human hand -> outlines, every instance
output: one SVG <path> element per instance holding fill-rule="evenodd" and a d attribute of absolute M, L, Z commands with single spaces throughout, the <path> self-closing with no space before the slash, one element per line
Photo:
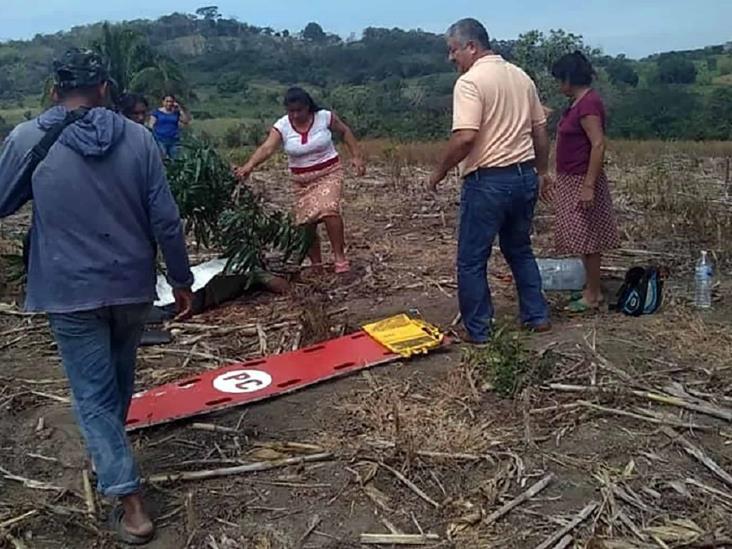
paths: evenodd
<path fill-rule="evenodd" d="M 234 169 L 234 173 L 236 177 L 239 181 L 243 181 L 247 179 L 251 174 L 253 169 L 248 163 L 244 165 Z"/>
<path fill-rule="evenodd" d="M 366 173 L 366 166 L 364 160 L 360 157 L 354 157 L 351 162 L 354 169 L 358 177 L 363 177 Z"/>
<path fill-rule="evenodd" d="M 579 199 L 579 207 L 582 209 L 589 209 L 594 206 L 595 196 L 595 191 L 594 186 L 589 186 L 585 184 L 581 189 Z"/>
<path fill-rule="evenodd" d="M 180 288 L 173 290 L 173 295 L 175 300 L 177 313 L 176 317 L 173 319 L 176 321 L 182 321 L 191 317 L 193 312 L 193 305 L 194 295 L 191 288 Z"/>
<path fill-rule="evenodd" d="M 555 188 L 555 184 L 554 180 L 552 176 L 548 174 L 544 174 L 539 176 L 539 197 L 542 202 L 546 203 L 550 203 L 554 200 Z"/>
<path fill-rule="evenodd" d="M 439 184 L 446 176 L 446 174 L 438 172 L 433 172 L 430 176 L 426 184 L 427 190 L 432 193 L 437 193 L 437 188 Z"/>

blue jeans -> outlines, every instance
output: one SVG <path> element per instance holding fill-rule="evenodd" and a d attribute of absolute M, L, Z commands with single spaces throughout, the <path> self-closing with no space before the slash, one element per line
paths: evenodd
<path fill-rule="evenodd" d="M 166 158 L 175 159 L 178 155 L 180 147 L 180 142 L 176 140 L 171 141 L 163 140 L 158 140 L 159 145 L 163 153 Z"/>
<path fill-rule="evenodd" d="M 99 491 L 106 496 L 120 497 L 136 493 L 140 488 L 139 473 L 125 429 L 125 422 L 133 393 L 137 350 L 150 308 L 149 303 L 108 307 L 87 311 L 62 314 L 49 314 L 49 319 L 70 385 L 76 416 L 96 471 Z"/>
<path fill-rule="evenodd" d="M 460 308 L 464 324 L 470 337 L 476 342 L 485 342 L 489 339 L 494 312 L 487 277 L 487 263 L 490 257 L 495 237 L 499 236 L 500 248 L 512 271 L 517 286 L 522 324 L 535 328 L 549 320 L 548 306 L 543 296 L 541 278 L 531 245 L 530 236 L 534 211 L 538 195 L 538 178 L 533 168 L 520 171 L 517 167 L 515 172 L 492 175 L 481 175 L 475 172 L 466 177 L 462 187 L 458 252 L 458 292 Z"/>

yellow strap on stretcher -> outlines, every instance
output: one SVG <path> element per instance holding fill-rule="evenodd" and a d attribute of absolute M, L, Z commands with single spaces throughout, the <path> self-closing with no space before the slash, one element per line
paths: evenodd
<path fill-rule="evenodd" d="M 414 319 L 405 314 L 400 314 L 362 327 L 370 336 L 388 349 L 406 358 L 410 357 L 416 354 L 426 354 L 429 350 L 439 347 L 443 341 L 444 336 L 437 327 L 418 319 Z"/>

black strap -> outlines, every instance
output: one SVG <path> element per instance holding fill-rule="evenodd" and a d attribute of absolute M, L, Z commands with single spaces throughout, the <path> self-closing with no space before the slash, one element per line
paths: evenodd
<path fill-rule="evenodd" d="M 56 142 L 67 127 L 81 119 L 91 110 L 87 107 L 81 107 L 68 112 L 63 120 L 50 128 L 36 145 L 32 149 L 30 155 L 30 160 L 25 175 L 30 180 L 38 165 L 45 159 L 51 148 Z"/>
<path fill-rule="evenodd" d="M 91 110 L 87 107 L 81 107 L 67 113 L 64 119 L 50 128 L 36 145 L 30 150 L 30 160 L 22 176 L 24 183 L 30 187 L 32 184 L 32 178 L 35 171 L 39 165 L 46 157 L 53 146 L 67 127 L 81 119 Z M 28 272 L 30 248 L 31 231 L 29 229 L 24 237 L 23 246 L 23 262 L 26 272 Z"/>

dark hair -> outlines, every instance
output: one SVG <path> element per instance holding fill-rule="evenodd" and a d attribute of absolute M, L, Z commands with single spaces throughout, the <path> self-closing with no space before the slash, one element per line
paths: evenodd
<path fill-rule="evenodd" d="M 575 86 L 585 86 L 591 84 L 596 73 L 587 57 L 581 51 L 577 51 L 565 55 L 555 62 L 551 70 L 552 77 Z"/>
<path fill-rule="evenodd" d="M 87 100 L 95 99 L 98 95 L 99 85 L 95 85 L 93 86 L 86 86 L 73 88 L 54 86 L 55 92 L 59 100 L 64 100 L 74 96 L 81 97 Z"/>
<path fill-rule="evenodd" d="M 283 104 L 286 108 L 296 104 L 306 106 L 311 113 L 315 113 L 321 110 L 321 109 L 313 99 L 312 96 L 303 89 L 298 87 L 293 87 L 288 89 L 284 97 Z"/>
<path fill-rule="evenodd" d="M 163 100 L 168 99 L 166 98 L 170 98 L 175 102 L 177 102 L 177 99 L 175 95 L 173 94 L 166 94 L 163 96 Z"/>
<path fill-rule="evenodd" d="M 148 110 L 149 104 L 147 100 L 143 95 L 134 93 L 123 94 L 118 103 L 119 110 L 124 116 L 129 117 L 131 116 L 136 105 L 143 104 Z"/>
<path fill-rule="evenodd" d="M 446 34 L 447 38 L 455 38 L 464 48 L 470 41 L 486 50 L 490 50 L 491 47 L 489 35 L 485 27 L 478 20 L 471 18 L 466 18 L 458 21 L 449 27 Z"/>

